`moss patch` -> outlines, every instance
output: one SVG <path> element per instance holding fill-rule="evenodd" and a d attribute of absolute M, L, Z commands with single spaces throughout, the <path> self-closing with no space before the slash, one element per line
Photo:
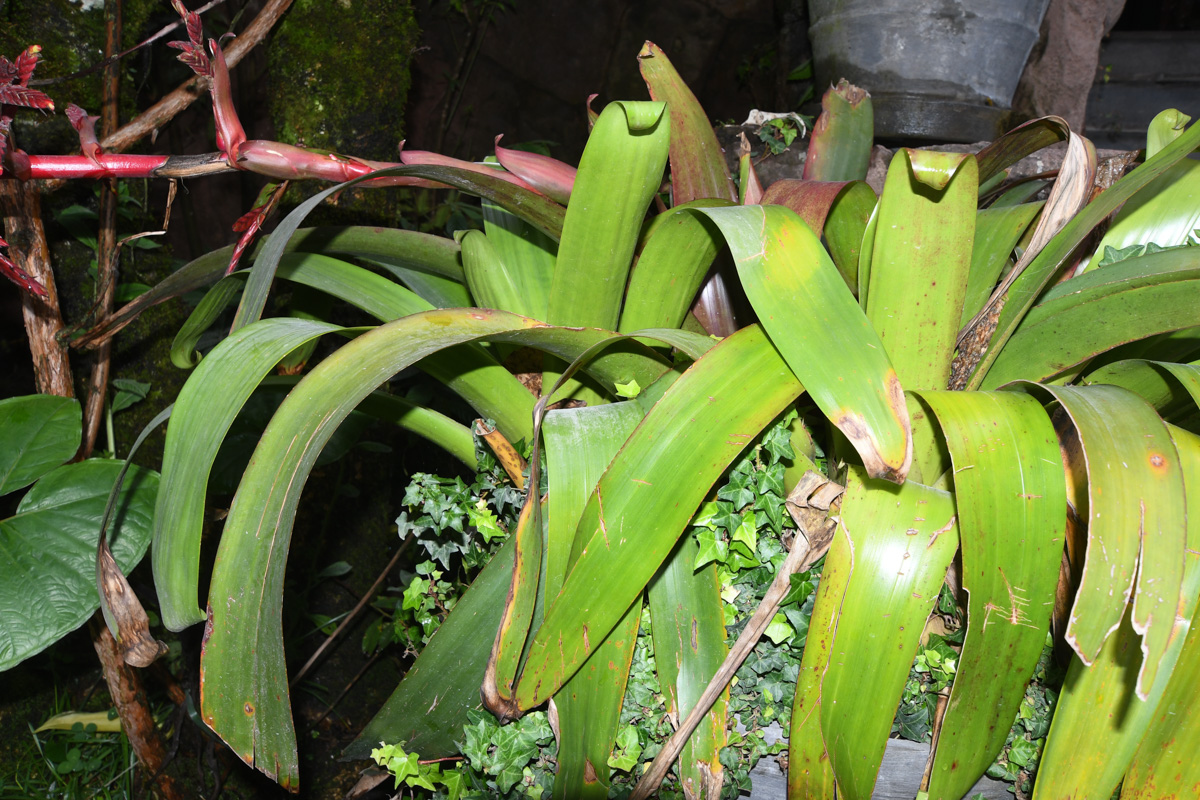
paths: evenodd
<path fill-rule="evenodd" d="M 7 0 L 0 15 L 0 53 L 12 59 L 31 44 L 42 45 L 42 58 L 34 78 L 45 79 L 69 75 L 100 62 L 104 56 L 104 13 L 102 4 L 86 12 L 79 3 L 68 0 Z M 70 101 L 94 114 L 100 109 L 101 73 L 97 72 L 79 78 L 41 87 L 55 102 L 57 113 L 49 117 L 30 111 L 17 112 L 15 123 L 19 146 L 32 153 L 62 153 L 78 149 L 78 139 L 62 112 Z M 144 38 L 143 31 L 157 6 L 154 0 L 125 0 L 122 5 L 122 49 L 132 47 Z M 135 113 L 135 78 L 130 55 L 124 63 L 121 91 L 121 119 L 130 119 Z"/>
<path fill-rule="evenodd" d="M 419 35 L 411 3 L 392 0 L 296 0 L 270 46 L 271 112 L 280 141 L 378 160 L 394 160 L 403 131 L 403 111 L 410 85 L 409 63 Z"/>

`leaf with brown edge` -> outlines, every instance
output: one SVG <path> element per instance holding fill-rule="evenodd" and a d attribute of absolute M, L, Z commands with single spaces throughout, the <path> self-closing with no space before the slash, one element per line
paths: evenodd
<path fill-rule="evenodd" d="M 719 226 L 732 252 L 746 293 L 773 343 L 824 414 L 841 430 L 857 451 L 871 476 L 902 483 L 912 463 L 912 435 L 903 390 L 885 348 L 814 232 L 793 212 L 780 206 L 747 206 L 699 209 L 689 213 L 704 214 Z"/>
<path fill-rule="evenodd" d="M 102 532 L 98 546 L 96 562 L 96 576 L 98 590 L 102 599 L 101 607 L 105 620 L 117 643 L 124 661 L 133 666 L 146 668 L 167 651 L 167 645 L 150 635 L 148 616 L 125 576 L 117 564 L 108 545 L 106 534 Z"/>

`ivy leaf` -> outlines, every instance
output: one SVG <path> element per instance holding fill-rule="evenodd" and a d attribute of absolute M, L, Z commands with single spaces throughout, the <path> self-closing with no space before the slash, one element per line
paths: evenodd
<path fill-rule="evenodd" d="M 441 782 L 446 789 L 447 800 L 459 800 L 463 792 L 464 786 L 464 776 L 459 771 L 450 771 L 443 773 Z"/>
<path fill-rule="evenodd" d="M 758 536 L 756 515 L 754 511 L 749 511 L 743 515 L 740 523 L 734 531 L 731 537 L 732 542 L 741 543 L 745 545 L 749 551 L 746 555 L 752 555 L 757 547 L 758 540 Z"/>
<path fill-rule="evenodd" d="M 479 532 L 486 542 L 505 539 L 506 534 L 500 526 L 496 514 L 488 508 L 484 500 L 480 499 L 474 506 L 468 507 L 468 516 L 470 524 Z"/>
<path fill-rule="evenodd" d="M 625 772 L 630 772 L 638 762 L 643 750 L 637 730 L 634 726 L 630 725 L 620 731 L 616 739 L 614 752 L 609 758 L 607 762 L 610 767 Z"/>
<path fill-rule="evenodd" d="M 734 531 L 741 523 L 741 516 L 734 507 L 732 503 L 726 502 L 718 502 L 711 522 L 718 528 L 728 531 Z"/>
<path fill-rule="evenodd" d="M 798 416 L 793 408 L 783 419 L 780 423 L 770 428 L 764 437 L 762 442 L 763 448 L 769 454 L 771 463 L 777 463 L 782 460 L 791 460 L 795 459 L 795 453 L 790 443 L 791 436 L 789 428 L 790 423 Z"/>
<path fill-rule="evenodd" d="M 789 576 L 789 590 L 780 605 L 785 606 L 792 604 L 803 605 L 810 595 L 815 591 L 815 587 L 811 580 L 810 572 L 796 573 Z"/>
<path fill-rule="evenodd" d="M 629 383 L 624 384 L 620 383 L 615 383 L 615 392 L 620 397 L 632 399 L 637 397 L 640 394 L 641 388 L 636 379 L 632 379 Z"/>
<path fill-rule="evenodd" d="M 129 379 L 114 379 L 111 384 L 118 390 L 111 402 L 111 412 L 115 414 L 145 399 L 149 392 L 152 384 Z"/>
<path fill-rule="evenodd" d="M 1022 736 L 1019 736 L 1014 739 L 1008 755 L 1009 762 L 1020 767 L 1028 767 L 1037 756 L 1037 748 L 1034 742 L 1030 741 Z"/>
<path fill-rule="evenodd" d="M 403 594 L 402 609 L 420 609 L 425 599 L 430 583 L 427 579 L 416 576 L 405 590 Z"/>
<path fill-rule="evenodd" d="M 733 505 L 734 510 L 740 510 L 755 499 L 755 494 L 752 477 L 749 473 L 735 471 L 730 477 L 728 483 L 718 491 L 717 495 L 719 499 L 730 501 Z"/>
<path fill-rule="evenodd" d="M 777 645 L 782 644 L 795 635 L 795 631 L 782 613 L 777 613 L 767 627 L 764 633 L 771 641 Z"/>
<path fill-rule="evenodd" d="M 782 533 L 783 527 L 783 511 L 784 503 L 781 497 L 772 493 L 767 493 L 759 496 L 755 501 L 754 509 L 761 512 L 773 531 L 778 535 Z"/>
<path fill-rule="evenodd" d="M 728 556 L 728 544 L 723 537 L 712 531 L 704 530 L 697 535 L 699 549 L 693 568 L 697 570 L 711 562 L 725 563 Z"/>
<path fill-rule="evenodd" d="M 719 508 L 719 504 L 713 500 L 702 505 L 692 522 L 692 527 L 714 527 L 718 526 L 716 519 L 718 515 Z"/>
<path fill-rule="evenodd" d="M 785 468 L 782 463 L 774 462 L 759 473 L 758 482 L 759 493 L 763 495 L 770 493 L 775 495 L 782 500 L 786 494 L 784 483 Z"/>

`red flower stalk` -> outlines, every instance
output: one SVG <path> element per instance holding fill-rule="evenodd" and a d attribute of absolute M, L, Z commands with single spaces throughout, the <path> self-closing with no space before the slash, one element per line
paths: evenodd
<path fill-rule="evenodd" d="M 506 170 L 525 181 L 536 190 L 564 205 L 568 202 L 577 171 L 567 164 L 556 159 L 535 153 L 503 148 L 499 145 L 502 135 L 495 137 L 495 152 L 498 161 Z"/>

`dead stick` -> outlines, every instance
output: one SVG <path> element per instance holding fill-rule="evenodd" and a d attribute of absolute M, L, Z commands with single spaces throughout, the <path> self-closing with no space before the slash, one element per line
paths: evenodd
<path fill-rule="evenodd" d="M 36 188 L 23 186 L 17 180 L 0 180 L 0 200 L 3 206 L 5 237 L 9 243 L 9 254 L 15 264 L 45 287 L 48 296 L 41 298 L 29 292 L 22 292 L 22 311 L 32 357 L 36 387 L 39 393 L 73 398 L 74 391 L 67 351 L 58 342 L 57 335 L 64 327 L 41 214 L 40 194 Z"/>
<path fill-rule="evenodd" d="M 379 575 L 370 588 L 362 597 L 353 609 L 310 657 L 288 684 L 290 688 L 294 688 L 336 638 L 343 632 L 369 602 L 390 571 L 394 568 L 399 559 L 414 538 L 406 539 L 386 567 Z"/>
<path fill-rule="evenodd" d="M 139 673 L 124 663 L 119 647 L 103 621 L 93 617 L 91 624 L 93 644 L 101 663 L 110 694 L 120 716 L 122 727 L 139 762 L 153 780 L 162 796 L 171 800 L 183 797 L 173 779 L 161 771 L 166 762 L 166 751 L 148 706 L 146 695 Z"/>
<path fill-rule="evenodd" d="M 102 140 L 101 145 L 107 152 L 122 152 L 157 128 L 165 124 L 202 95 L 206 86 L 197 78 L 184 83 L 119 130 Z M 237 65 L 247 53 L 263 40 L 286 10 L 290 7 L 292 0 L 270 0 L 250 25 L 225 48 L 225 59 L 230 69 Z"/>
<path fill-rule="evenodd" d="M 805 562 L 810 551 L 809 543 L 803 532 L 797 531 L 791 549 L 759 605 L 739 636 L 735 644 L 691 711 L 663 747 L 630 796 L 630 800 L 644 800 L 655 793 L 686 742 L 756 645 L 780 607 L 790 588 L 790 578 Z"/>
<path fill-rule="evenodd" d="M 118 253 L 116 229 L 118 198 L 117 180 L 111 178 L 102 182 L 99 203 L 99 229 L 97 243 L 96 313 L 101 319 L 111 313 L 114 304 Z M 84 434 L 79 453 L 80 460 L 91 456 L 98 433 L 103 413 L 111 362 L 111 339 L 96 349 L 88 382 L 84 412 Z M 100 131 L 102 136 L 111 135 L 119 126 L 120 66 L 114 62 L 105 67 L 102 83 Z M 106 20 L 105 57 L 109 58 L 120 49 L 122 21 L 120 0 L 110 0 L 105 4 Z"/>

